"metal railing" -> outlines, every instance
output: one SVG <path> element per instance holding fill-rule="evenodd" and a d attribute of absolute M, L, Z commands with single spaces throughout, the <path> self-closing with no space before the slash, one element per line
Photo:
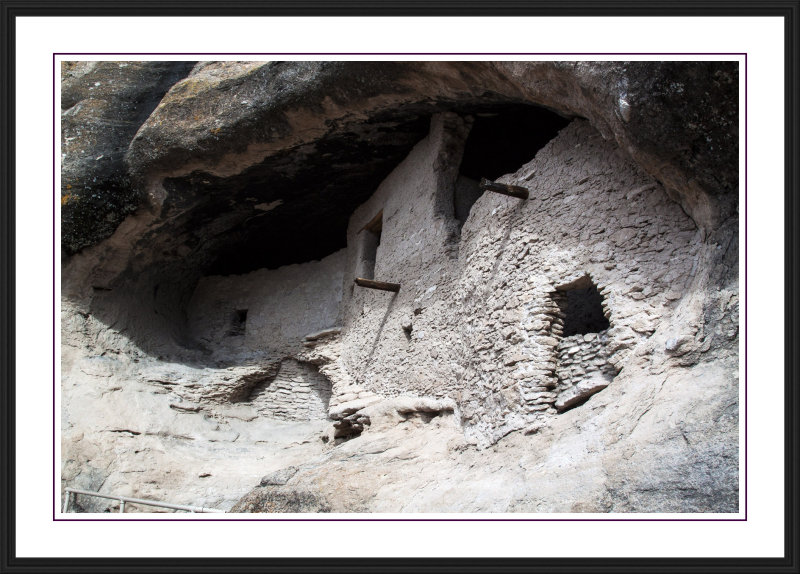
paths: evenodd
<path fill-rule="evenodd" d="M 218 509 L 166 503 L 158 501 L 122 496 L 103 494 L 96 492 L 67 487 L 65 490 L 65 497 L 63 507 L 63 513 L 67 513 L 71 502 L 75 494 L 92 496 L 120 501 L 120 513 L 125 513 L 125 503 L 139 504 L 197 513 L 224 513 L 225 511 Z"/>

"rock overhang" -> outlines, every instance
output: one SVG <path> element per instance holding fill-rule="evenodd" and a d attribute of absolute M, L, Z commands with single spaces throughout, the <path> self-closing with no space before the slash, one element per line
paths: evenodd
<path fill-rule="evenodd" d="M 316 141 L 274 154 L 234 175 L 221 177 L 198 170 L 186 176 L 165 178 L 162 184 L 166 192 L 161 209 L 165 217 L 181 213 L 182 228 L 176 234 L 188 233 L 201 238 L 211 235 L 219 239 L 204 242 L 208 255 L 201 264 L 207 274 L 241 274 L 261 268 L 273 268 L 322 258 L 345 246 L 348 220 L 355 209 L 372 195 L 380 183 L 428 133 L 432 115 L 446 109 L 468 117 L 479 114 L 492 117 L 509 116 L 517 125 L 502 124 L 495 138 L 478 141 L 468 149 L 464 171 L 476 179 L 483 176 L 496 177 L 505 172 L 496 165 L 519 166 L 533 153 L 529 144 L 520 146 L 516 164 L 512 147 L 528 126 L 540 124 L 549 137 L 568 120 L 542 108 L 523 104 L 489 102 L 482 103 L 433 102 L 404 107 L 382 113 L 341 133 L 332 133 Z M 540 143 L 535 132 L 530 139 L 534 144 Z M 479 135 L 488 134 L 486 128 L 482 128 Z M 481 127 L 488 122 L 478 118 Z"/>
<path fill-rule="evenodd" d="M 427 133 L 432 115 L 444 111 L 480 118 L 524 107 L 558 119 L 583 117 L 663 184 L 697 223 L 710 229 L 736 211 L 737 172 L 736 107 L 737 63 L 716 62 L 203 62 L 170 88 L 130 141 L 112 141 L 116 146 L 127 146 L 125 162 L 96 184 L 107 208 L 99 218 L 88 202 L 68 202 L 62 213 L 62 231 L 70 254 L 76 246 L 96 244 L 138 206 L 143 223 L 126 238 L 130 249 L 115 255 L 118 283 L 153 275 L 152 284 L 177 291 L 172 301 L 187 300 L 198 277 L 209 274 L 233 274 L 319 259 L 344 246 L 347 218 Z M 124 178 L 125 188 L 118 193 L 114 178 Z M 70 96 L 70 104 L 80 104 L 79 96 Z"/>
<path fill-rule="evenodd" d="M 486 87 L 479 79 L 487 74 L 484 65 L 464 64 L 457 87 L 450 86 L 452 69 L 437 63 L 379 62 L 270 62 L 226 65 L 199 64 L 191 74 L 170 91 L 132 141 L 127 157 L 131 175 L 148 194 L 160 217 L 173 222 L 159 230 L 166 244 L 174 243 L 174 237 L 184 237 L 189 243 L 161 251 L 189 254 L 192 265 L 213 274 L 232 274 L 319 259 L 344 246 L 347 218 L 427 133 L 432 114 L 452 109 L 464 114 L 510 105 L 515 99 L 488 88 L 499 83 L 494 77 Z M 258 208 L 265 205 L 274 206 L 268 211 Z"/>
<path fill-rule="evenodd" d="M 731 214 L 720 198 L 737 190 L 738 126 L 737 63 L 731 62 L 206 62 L 196 65 L 187 79 L 174 83 L 185 71 L 146 70 L 152 77 L 162 73 L 165 85 L 174 84 L 159 103 L 156 89 L 148 98 L 129 89 L 114 97 L 121 121 L 127 107 L 140 115 L 139 102 L 152 100 L 158 104 L 132 139 L 127 133 L 100 137 L 101 142 L 89 140 L 85 155 L 94 161 L 111 144 L 126 152 L 126 167 L 117 164 L 94 175 L 90 193 L 64 188 L 63 233 L 69 254 L 106 238 L 126 215 L 134 211 L 149 194 L 157 205 L 165 193 L 156 182 L 201 172 L 218 177 L 232 177 L 277 154 L 350 135 L 368 149 L 383 116 L 394 114 L 396 127 L 433 111 L 501 102 L 522 102 L 549 107 L 566 116 L 585 116 L 607 137 L 612 137 L 648 171 L 662 181 L 701 227 L 711 228 Z M 103 96 L 104 84 L 95 95 L 80 89 L 73 80 L 64 85 L 64 101 L 74 106 Z M 101 198 L 109 207 L 103 211 L 92 207 L 97 202 L 73 200 Z M 89 173 L 72 173 L 67 169 L 64 185 Z M 377 137 L 378 149 L 387 140 Z M 90 171 L 104 167 L 101 160 Z"/>

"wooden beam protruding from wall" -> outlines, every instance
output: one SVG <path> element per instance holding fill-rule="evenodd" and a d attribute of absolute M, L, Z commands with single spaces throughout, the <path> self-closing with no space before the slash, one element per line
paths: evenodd
<path fill-rule="evenodd" d="M 396 292 L 398 292 L 401 286 L 400 284 L 378 281 L 368 279 L 360 278 L 355 278 L 354 281 L 358 286 L 374 289 Z"/>
<path fill-rule="evenodd" d="M 529 197 L 529 189 L 519 186 L 494 182 L 485 178 L 482 178 L 479 185 L 481 189 L 486 190 L 505 195 L 527 200 Z"/>

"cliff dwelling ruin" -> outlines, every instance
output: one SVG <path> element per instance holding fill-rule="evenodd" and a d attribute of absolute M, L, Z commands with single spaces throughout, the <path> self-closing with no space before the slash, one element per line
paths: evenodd
<path fill-rule="evenodd" d="M 132 62 L 65 62 L 62 67 L 62 486 L 244 512 L 735 512 L 738 507 L 738 67 L 727 62 Z M 67 511 L 116 512 L 115 501 L 74 495 Z M 125 118 L 130 124 L 103 132 L 101 119 Z"/>

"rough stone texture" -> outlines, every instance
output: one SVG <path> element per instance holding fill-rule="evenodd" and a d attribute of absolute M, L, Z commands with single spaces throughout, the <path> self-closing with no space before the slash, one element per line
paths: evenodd
<path fill-rule="evenodd" d="M 348 244 L 357 246 L 359 230 L 382 209 L 383 227 L 375 269 L 375 278 L 402 284 L 398 295 L 345 286 L 342 363 L 357 385 L 386 397 L 412 391 L 422 394 L 457 396 L 468 435 L 483 445 L 552 413 L 561 315 L 555 289 L 588 274 L 600 288 L 612 326 L 607 332 L 607 362 L 618 371 L 628 354 L 670 314 L 674 303 L 666 294 L 681 296 L 690 284 L 700 245 L 696 226 L 653 180 L 643 173 L 583 121 L 575 121 L 530 162 L 502 181 L 529 187 L 532 198 L 525 202 L 486 192 L 475 204 L 459 235 L 452 202 L 458 146 L 465 134 L 457 118 L 440 116 L 433 123 L 431 133 L 355 213 L 351 221 Z M 354 249 L 344 277 L 353 276 L 359 255 Z"/>
<path fill-rule="evenodd" d="M 229 510 L 264 474 L 321 454 L 324 445 L 319 439 L 327 424 L 323 421 L 286 422 L 264 417 L 248 402 L 215 402 L 201 396 L 196 403 L 186 400 L 187 388 L 197 383 L 198 373 L 184 367 L 179 378 L 175 365 L 161 363 L 130 351 L 102 356 L 91 356 L 92 348 L 73 346 L 68 342 L 62 349 L 62 406 L 61 433 L 62 463 L 61 476 L 63 485 L 114 494 Z M 75 512 L 115 512 L 119 506 L 115 501 L 79 496 L 72 507 Z M 151 507 L 128 505 L 125 512 L 164 512 Z M 142 378 L 143 368 L 161 378 Z"/>
<path fill-rule="evenodd" d="M 327 418 L 331 392 L 331 382 L 312 365 L 289 359 L 282 362 L 275 378 L 261 384 L 254 389 L 248 399 L 263 416 L 280 420 L 318 420 Z"/>
<path fill-rule="evenodd" d="M 444 415 L 426 421 L 417 416 L 378 431 L 370 427 L 358 437 L 340 444 L 305 466 L 281 489 L 313 493 L 330 503 L 330 512 L 531 512 L 577 513 L 592 512 L 735 512 L 738 508 L 738 452 L 735 441 L 725 438 L 737 432 L 737 381 L 728 377 L 725 364 L 711 363 L 690 370 L 678 369 L 667 375 L 647 376 L 637 369 L 621 373 L 616 382 L 583 406 L 565 412 L 535 434 L 513 433 L 489 448 L 478 451 L 466 443 L 455 417 Z"/>
<path fill-rule="evenodd" d="M 291 466 L 293 467 L 288 467 L 275 472 L 262 478 L 260 484 L 262 486 L 270 486 L 268 485 L 280 486 L 284 485 L 298 472 L 299 468 Z"/>
<path fill-rule="evenodd" d="M 702 229 L 710 231 L 735 214 L 736 195 L 738 191 L 738 65 L 734 63 L 719 65 L 708 62 L 629 62 L 607 63 L 585 62 L 559 62 L 534 64 L 506 62 L 496 64 L 503 73 L 514 78 L 532 99 L 545 98 L 544 105 L 559 103 L 555 109 L 567 110 L 586 118 L 606 137 L 612 137 L 643 169 L 656 178 Z"/>
<path fill-rule="evenodd" d="M 140 208 L 143 199 L 131 182 L 122 162 L 130 141 L 170 87 L 190 72 L 193 62 L 66 62 L 62 62 L 61 117 L 62 166 L 61 189 L 62 248 L 69 254 L 107 238 L 127 216 Z"/>
<path fill-rule="evenodd" d="M 567 387 L 559 392 L 553 405 L 556 409 L 560 412 L 581 404 L 593 395 L 607 387 L 610 381 L 607 377 L 603 376 L 599 373 L 593 373 L 587 376 L 584 376 L 577 382 Z"/>
<path fill-rule="evenodd" d="M 320 500 L 317 495 L 309 492 L 299 492 L 295 490 L 282 491 L 273 487 L 259 487 L 249 493 L 236 504 L 230 511 L 234 513 L 298 513 L 302 512 L 321 513 L 331 512 L 328 504 Z"/>
<path fill-rule="evenodd" d="M 606 330 L 596 333 L 578 334 L 563 338 L 557 347 L 558 361 L 556 372 L 558 378 L 557 395 L 554 405 L 557 410 L 561 411 L 605 388 L 617 374 L 616 369 L 609 363 L 608 352 L 608 335 Z"/>
<path fill-rule="evenodd" d="M 147 204 L 130 216 L 109 202 L 111 228 L 82 235 L 80 252 L 66 246 L 62 270 L 62 485 L 246 512 L 735 512 L 738 508 L 738 247 L 736 67 L 726 63 L 287 63 L 198 63 L 188 79 L 176 83 L 138 130 L 114 176 L 127 177 Z M 511 102 L 545 105 L 572 120 L 544 146 L 498 180 L 531 190 L 525 201 L 476 190 L 461 161 L 477 119 L 507 113 Z M 599 333 L 572 335 L 565 329 L 565 292 L 595 284 L 609 325 Z M 355 286 L 352 279 L 362 273 L 402 285 L 397 294 Z M 92 87 L 78 73 L 65 77 L 65 91 Z M 114 508 L 109 503 L 81 500 L 78 507 L 90 512 Z M 289 471 L 246 494 L 263 476 L 291 467 Z M 64 171 L 86 183 L 91 170 Z"/>

